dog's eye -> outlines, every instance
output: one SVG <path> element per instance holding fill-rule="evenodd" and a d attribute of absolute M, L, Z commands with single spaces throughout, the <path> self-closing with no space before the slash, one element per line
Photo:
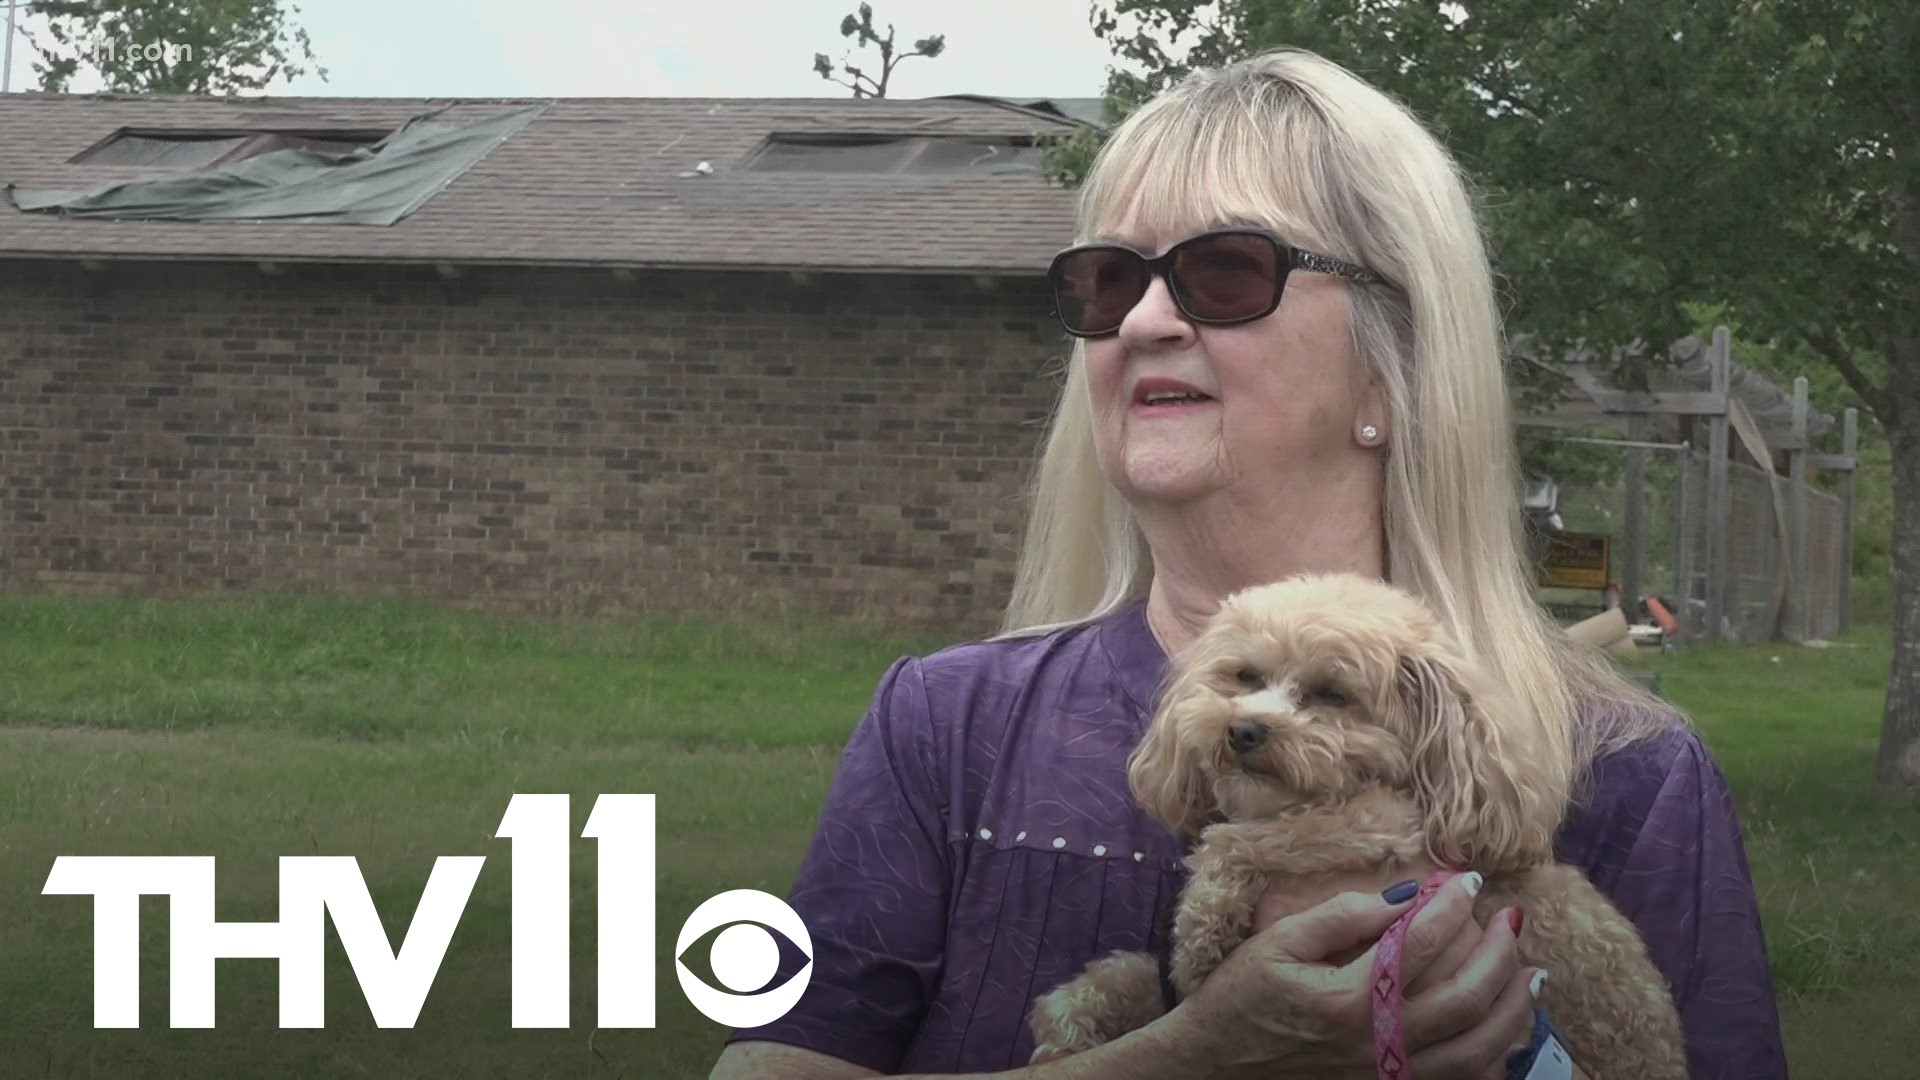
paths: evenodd
<path fill-rule="evenodd" d="M 1331 684 L 1325 684 L 1312 688 L 1308 693 L 1308 699 L 1311 703 L 1331 707 L 1342 707 L 1348 704 L 1348 698 L 1340 688 Z"/>
<path fill-rule="evenodd" d="M 1250 667 L 1242 667 L 1235 675 L 1236 681 L 1243 686 L 1250 688 L 1259 688 L 1265 683 L 1261 673 Z"/>

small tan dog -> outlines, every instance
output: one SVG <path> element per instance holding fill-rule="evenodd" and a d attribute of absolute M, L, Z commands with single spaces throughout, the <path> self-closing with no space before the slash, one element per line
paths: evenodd
<path fill-rule="evenodd" d="M 1522 963 L 1551 973 L 1540 997 L 1569 1051 L 1592 1080 L 1686 1080 L 1683 1034 L 1666 984 L 1635 929 L 1576 868 L 1553 862 L 1551 814 L 1541 812 L 1545 797 L 1527 783 L 1532 749 L 1497 681 L 1478 673 L 1423 602 L 1382 582 L 1343 574 L 1305 576 L 1243 591 L 1228 599 L 1181 661 L 1128 771 L 1134 793 L 1154 816 L 1188 837 L 1198 836 L 1172 927 L 1170 982 L 1183 999 L 1253 930 L 1255 905 L 1273 883 L 1356 875 L 1421 877 L 1434 865 L 1478 870 L 1487 878 L 1475 908 L 1483 924 L 1508 905 L 1524 905 L 1527 915 L 1519 944 Z M 1165 1012 L 1157 961 L 1147 953 L 1117 953 L 1094 961 L 1079 977 L 1036 1000 L 1031 1018 L 1037 1062 L 1089 1049 L 1151 1022 Z"/>

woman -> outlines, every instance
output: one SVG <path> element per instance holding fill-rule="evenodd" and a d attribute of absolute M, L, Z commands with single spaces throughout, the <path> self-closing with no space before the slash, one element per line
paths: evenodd
<path fill-rule="evenodd" d="M 1364 950 L 1402 910 L 1392 882 L 1353 881 L 1266 899 L 1259 933 L 1165 1019 L 1093 1052 L 1029 1068 L 1028 1004 L 1104 953 L 1163 945 L 1158 918 L 1180 888 L 1179 843 L 1133 805 L 1124 771 L 1167 665 L 1229 592 L 1306 571 L 1356 571 L 1387 579 L 1421 596 L 1524 694 L 1555 759 L 1542 779 L 1559 792 L 1558 848 L 1640 927 L 1680 1006 L 1696 1077 L 1785 1076 L 1763 940 L 1735 813 L 1719 770 L 1684 722 L 1615 674 L 1604 659 L 1575 650 L 1537 608 L 1524 564 L 1500 335 L 1488 267 L 1463 177 L 1436 141 L 1403 108 L 1333 64 L 1299 51 L 1280 51 L 1190 78 L 1128 118 L 1102 152 L 1081 192 L 1080 247 L 1054 264 L 1061 319 L 1078 339 L 1038 473 L 1032 517 L 1004 635 L 892 666 L 849 746 L 789 901 L 809 926 L 816 964 L 799 1006 L 773 1025 L 735 1032 L 713 1075 L 781 1080 L 955 1072 L 1036 1077 L 1372 1076 Z M 1475 923 L 1465 891 L 1451 886 L 1418 915 L 1408 941 L 1407 1041 L 1418 1077 L 1497 1077 L 1531 1031 L 1531 971 L 1516 962 L 1510 918 Z"/>

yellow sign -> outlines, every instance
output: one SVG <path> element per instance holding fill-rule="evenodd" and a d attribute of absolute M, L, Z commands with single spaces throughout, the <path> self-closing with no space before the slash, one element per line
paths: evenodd
<path fill-rule="evenodd" d="M 1560 532 L 1549 534 L 1547 554 L 1540 565 L 1540 586 L 1600 590 L 1605 588 L 1609 580 L 1610 554 L 1610 536 L 1605 534 Z"/>

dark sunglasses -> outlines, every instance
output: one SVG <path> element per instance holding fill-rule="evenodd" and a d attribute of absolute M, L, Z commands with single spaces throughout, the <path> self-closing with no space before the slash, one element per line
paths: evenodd
<path fill-rule="evenodd" d="M 1126 316 L 1145 295 L 1155 274 L 1164 276 L 1177 307 L 1191 322 L 1209 325 L 1231 325 L 1260 319 L 1277 309 L 1289 271 L 1296 268 L 1368 282 L 1382 282 L 1381 276 L 1354 264 L 1293 248 L 1267 233 L 1250 229 L 1228 229 L 1201 233 L 1177 244 L 1152 259 L 1130 248 L 1113 244 L 1090 244 L 1067 249 L 1054 257 L 1048 273 L 1058 316 L 1070 335 L 1095 338 L 1116 332 Z"/>

